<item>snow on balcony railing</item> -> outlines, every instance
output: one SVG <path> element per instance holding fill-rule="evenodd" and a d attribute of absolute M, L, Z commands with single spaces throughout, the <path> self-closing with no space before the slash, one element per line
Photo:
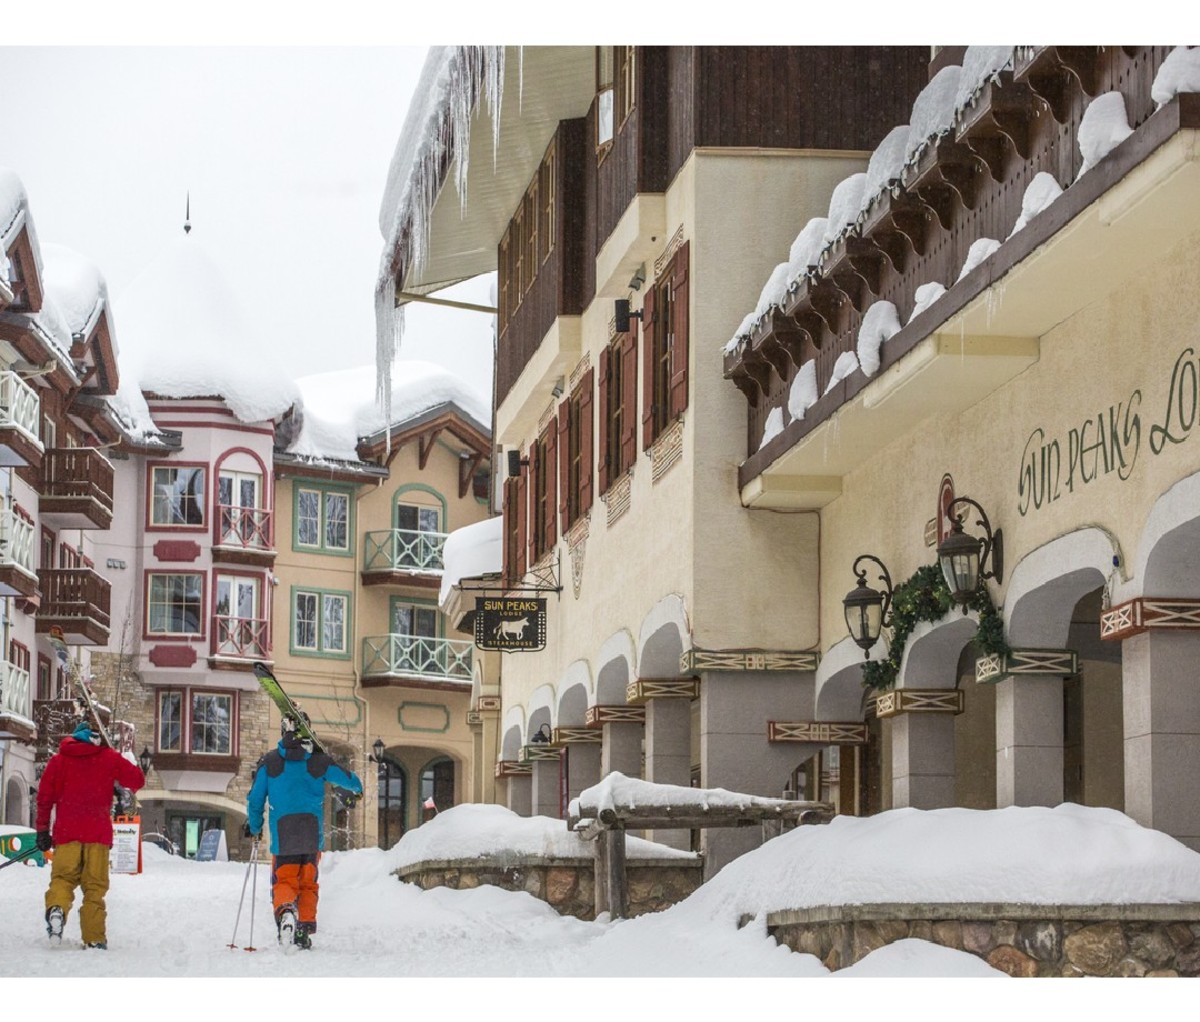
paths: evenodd
<path fill-rule="evenodd" d="M 0 662 L 0 713 L 12 714 L 32 720 L 33 712 L 30 694 L 30 672 L 9 662 Z"/>
<path fill-rule="evenodd" d="M 9 506 L 0 510 L 0 563 L 13 565 L 32 577 L 36 577 L 33 563 L 35 530 L 34 524 Z"/>
<path fill-rule="evenodd" d="M 220 504 L 218 508 L 219 533 L 218 544 L 220 546 L 267 550 L 271 549 L 271 534 L 272 510 L 257 508 L 246 508 Z"/>
<path fill-rule="evenodd" d="M 15 371 L 7 370 L 0 373 L 0 428 L 18 428 L 41 450 L 43 449 L 38 433 L 40 422 L 40 400 L 35 390 L 22 380 Z"/>
<path fill-rule="evenodd" d="M 364 571 L 414 571 L 441 572 L 444 566 L 443 552 L 447 534 L 424 531 L 395 529 L 368 533 L 365 537 Z"/>
<path fill-rule="evenodd" d="M 267 655 L 267 638 L 268 622 L 264 619 L 253 619 L 216 615 L 214 619 L 215 654 L 248 659 L 265 659 Z"/>
<path fill-rule="evenodd" d="M 398 675 L 467 682 L 472 680 L 472 643 L 468 641 L 440 639 L 432 637 L 393 634 L 385 636 L 364 638 L 363 643 L 363 676 Z"/>

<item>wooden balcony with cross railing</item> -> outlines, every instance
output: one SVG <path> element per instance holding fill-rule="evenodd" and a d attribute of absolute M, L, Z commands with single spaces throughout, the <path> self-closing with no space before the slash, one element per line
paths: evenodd
<path fill-rule="evenodd" d="M 444 567 L 443 552 L 448 533 L 400 529 L 368 532 L 364 538 L 364 555 L 361 576 L 363 584 L 368 586 L 391 585 L 439 589 Z"/>
<path fill-rule="evenodd" d="M 39 514 L 42 522 L 55 528 L 110 529 L 113 515 L 114 467 L 106 458 L 95 448 L 52 448 L 44 453 L 40 487 Z"/>
<path fill-rule="evenodd" d="M 35 540 L 35 527 L 31 517 L 16 506 L 11 505 L 0 508 L 0 596 L 14 596 L 26 600 L 38 592 L 39 583 L 34 568 Z"/>
<path fill-rule="evenodd" d="M 276 553 L 273 544 L 273 511 L 265 508 L 250 508 L 219 504 L 217 508 L 217 519 L 215 540 L 212 552 L 214 562 L 269 567 L 274 564 Z"/>
<path fill-rule="evenodd" d="M 40 465 L 43 455 L 43 446 L 39 438 L 39 430 L 41 414 L 39 397 L 35 389 L 23 380 L 14 370 L 0 371 L 0 466 L 15 467 Z"/>
<path fill-rule="evenodd" d="M 213 651 L 210 663 L 215 667 L 223 666 L 244 668 L 245 664 L 267 660 L 269 656 L 269 623 L 266 619 L 238 617 L 225 615 L 215 615 L 213 619 Z"/>
<path fill-rule="evenodd" d="M 55 698 L 51 699 L 35 699 L 32 703 L 32 714 L 36 729 L 36 760 L 43 763 L 56 752 L 61 741 L 70 735 L 80 721 L 87 718 L 94 728 L 97 723 L 112 731 L 112 714 L 110 708 L 97 704 L 97 719 L 79 698 Z"/>
<path fill-rule="evenodd" d="M 36 736 L 29 670 L 4 660 L 0 665 L 0 739 L 13 739 L 26 743 L 32 742 Z"/>
<path fill-rule="evenodd" d="M 36 622 L 37 634 L 47 633 L 55 624 L 62 629 L 65 639 L 69 644 L 105 645 L 109 640 L 110 624 L 111 584 L 91 567 L 40 569 L 37 574 L 41 592 L 41 603 Z"/>
<path fill-rule="evenodd" d="M 419 687 L 452 689 L 458 691 L 471 684 L 473 642 L 412 635 L 390 634 L 385 636 L 363 638 L 362 682 L 367 687 L 401 684 L 415 684 Z"/>

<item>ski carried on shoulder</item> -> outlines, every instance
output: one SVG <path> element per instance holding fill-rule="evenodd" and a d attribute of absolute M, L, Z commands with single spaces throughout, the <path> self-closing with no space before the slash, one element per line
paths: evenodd
<path fill-rule="evenodd" d="M 76 701 L 84 718 L 93 721 L 104 742 L 111 748 L 117 748 L 101 719 L 99 705 L 96 700 L 88 682 L 84 677 L 78 661 L 72 659 L 62 628 L 56 625 L 50 628 L 47 638 L 57 657 L 59 664 L 72 682 L 78 693 Z"/>
<path fill-rule="evenodd" d="M 263 662 L 254 662 L 253 671 L 261 687 L 280 711 L 281 716 L 292 722 L 292 730 L 303 739 L 311 742 L 314 751 L 321 753 L 336 761 L 338 757 L 334 757 L 313 731 L 301 709 L 287 693 L 269 668 Z M 355 804 L 359 795 L 335 787 L 335 792 L 348 809 Z"/>

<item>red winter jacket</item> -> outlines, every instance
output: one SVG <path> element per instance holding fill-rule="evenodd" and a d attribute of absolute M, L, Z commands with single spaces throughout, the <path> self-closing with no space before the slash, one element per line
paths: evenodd
<path fill-rule="evenodd" d="M 38 789 L 37 800 L 36 831 L 49 830 L 51 807 L 56 811 L 52 837 L 55 846 L 77 841 L 112 846 L 113 836 L 111 813 L 114 781 L 134 791 L 143 787 L 145 778 L 140 768 L 112 749 L 67 737 L 60 742 L 59 751 L 47 763 Z"/>

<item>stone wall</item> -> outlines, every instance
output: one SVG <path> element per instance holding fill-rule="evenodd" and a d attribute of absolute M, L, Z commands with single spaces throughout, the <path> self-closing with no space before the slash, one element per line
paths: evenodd
<path fill-rule="evenodd" d="M 544 856 L 518 860 L 508 858 L 503 861 L 475 859 L 429 861 L 414 864 L 394 871 L 400 880 L 415 884 L 425 890 L 437 887 L 468 889 L 487 884 L 514 891 L 524 891 L 546 902 L 562 914 L 589 921 L 595 918 L 594 860 L 590 858 L 551 859 Z M 697 889 L 702 880 L 702 860 L 634 860 L 627 864 L 630 916 L 663 910 L 687 897 Z"/>
<path fill-rule="evenodd" d="M 768 914 L 767 931 L 792 950 L 815 955 L 831 970 L 846 968 L 884 945 L 913 937 L 973 954 L 995 968 L 1013 977 L 1081 977 L 1200 976 L 1200 905 L 1048 906 L 1022 905 L 916 905 L 890 904 L 816 908 Z"/>

